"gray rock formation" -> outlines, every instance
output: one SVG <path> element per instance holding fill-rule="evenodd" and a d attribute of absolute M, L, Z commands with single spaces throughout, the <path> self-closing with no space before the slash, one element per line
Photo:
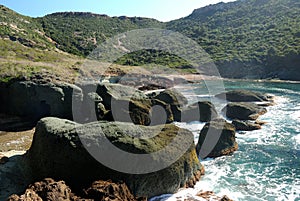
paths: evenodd
<path fill-rule="evenodd" d="M 272 97 L 268 97 L 268 96 L 258 92 L 256 92 L 245 90 L 232 90 L 234 91 L 230 91 L 219 94 L 216 95 L 216 97 L 232 102 L 259 102 L 270 101 L 270 98 Z"/>
<path fill-rule="evenodd" d="M 163 194 L 176 192 L 180 187 L 189 186 L 193 186 L 203 173 L 203 167 L 200 163 L 197 156 L 193 139 L 193 134 L 187 130 L 178 128 L 174 125 L 167 125 L 148 127 L 136 125 L 128 123 L 114 122 L 95 122 L 87 124 L 77 124 L 73 122 L 56 118 L 44 118 L 38 123 L 31 148 L 26 154 L 24 158 L 24 162 L 28 167 L 27 174 L 31 177 L 32 181 L 40 180 L 46 177 L 51 177 L 55 179 L 64 180 L 72 187 L 79 188 L 89 184 L 97 179 L 111 179 L 115 181 L 123 180 L 127 184 L 134 195 L 150 197 Z M 95 156 L 101 163 L 94 159 Z M 93 156 L 89 155 L 93 152 Z"/>
<path fill-rule="evenodd" d="M 159 100 L 165 103 L 170 105 L 172 113 L 173 113 L 173 117 L 175 121 L 181 121 L 181 114 L 183 106 L 185 106 L 188 102 L 186 98 L 180 93 L 177 90 L 173 89 L 166 89 L 158 94 L 158 95 L 154 97 L 154 99 Z"/>
<path fill-rule="evenodd" d="M 182 113 L 181 120 L 183 122 L 199 121 L 204 122 L 208 122 L 217 117 L 218 115 L 214 105 L 210 102 L 208 101 L 204 101 L 202 102 L 198 102 L 188 106 L 189 107 L 184 108 Z"/>
<path fill-rule="evenodd" d="M 254 103 L 238 102 L 234 102 L 236 103 L 228 103 L 222 110 L 227 117 L 231 119 L 246 120 L 255 120 L 261 115 L 265 114 L 267 111 L 266 109 Z"/>
<path fill-rule="evenodd" d="M 42 84 L 38 84 L 28 81 L 23 81 L 21 82 L 16 82 L 7 85 L 1 90 L 2 102 L 0 110 L 3 113 L 25 117 L 27 117 L 34 121 L 38 120 L 43 117 L 49 116 L 72 119 L 72 98 L 82 100 L 82 90 L 74 85 L 68 84 L 54 84 L 50 83 Z"/>
<path fill-rule="evenodd" d="M 250 131 L 257 130 L 261 129 L 261 125 L 251 121 L 247 121 L 233 120 L 232 123 L 235 127 L 237 131 Z"/>
<path fill-rule="evenodd" d="M 196 147 L 197 151 L 201 158 L 212 157 L 212 158 L 219 157 L 224 155 L 228 155 L 232 153 L 238 149 L 238 145 L 235 138 L 235 127 L 231 124 L 222 119 L 215 119 L 204 126 L 200 133 L 198 143 Z"/>

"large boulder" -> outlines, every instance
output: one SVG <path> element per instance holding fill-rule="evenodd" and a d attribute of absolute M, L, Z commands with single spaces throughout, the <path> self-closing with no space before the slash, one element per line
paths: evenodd
<path fill-rule="evenodd" d="M 250 131 L 257 130 L 261 129 L 261 125 L 257 123 L 250 121 L 249 121 L 233 120 L 232 123 L 235 127 L 237 131 Z"/>
<path fill-rule="evenodd" d="M 188 103 L 187 99 L 179 92 L 175 89 L 166 89 L 158 94 L 158 95 L 154 97 L 154 99 L 159 100 L 165 103 L 170 105 L 173 115 L 174 120 L 176 121 L 180 121 L 181 119 L 182 108 Z"/>
<path fill-rule="evenodd" d="M 235 138 L 235 127 L 231 124 L 222 119 L 216 119 L 206 124 L 201 131 L 200 134 L 197 146 L 196 145 L 197 153 L 201 158 L 212 157 L 212 158 L 219 157 L 224 155 L 228 155 L 232 153 L 238 149 L 238 145 Z"/>
<path fill-rule="evenodd" d="M 222 110 L 227 117 L 231 119 L 246 120 L 255 120 L 261 115 L 265 114 L 267 111 L 266 109 L 254 103 L 238 102 L 234 103 L 228 103 Z"/>
<path fill-rule="evenodd" d="M 25 117 L 30 117 L 30 119 L 36 121 L 43 117 L 50 116 L 63 118 L 72 119 L 72 102 L 73 98 L 81 101 L 83 95 L 81 89 L 74 85 L 69 84 L 65 83 L 56 84 L 50 83 L 39 84 L 29 81 L 12 82 L 4 87 L 7 87 L 6 94 L 0 94 L 5 96 L 4 105 L 2 105 L 2 112 L 7 114 Z M 1 91 L 5 92 L 5 90 Z"/>
<path fill-rule="evenodd" d="M 259 92 L 250 91 L 246 90 L 234 90 L 230 91 L 222 93 L 216 95 L 216 97 L 232 102 L 261 102 L 270 101 L 270 98 L 272 97 L 263 94 Z"/>
<path fill-rule="evenodd" d="M 26 154 L 24 158 L 24 166 L 28 167 L 27 172 L 28 176 L 34 181 L 40 180 L 46 177 L 51 177 L 55 179 L 64 180 L 72 187 L 77 188 L 81 188 L 91 183 L 97 179 L 111 179 L 115 181 L 123 180 L 134 194 L 133 195 L 150 197 L 163 194 L 176 192 L 180 187 L 189 186 L 193 186 L 203 172 L 203 167 L 200 163 L 197 156 L 193 139 L 193 135 L 190 131 L 183 129 L 171 124 L 158 126 L 141 126 L 128 123 L 114 122 L 94 122 L 84 125 L 75 123 L 71 121 L 54 118 L 45 118 L 38 122 L 32 145 L 30 149 Z M 93 152 L 93 156 L 89 154 Z"/>
<path fill-rule="evenodd" d="M 204 122 L 208 122 L 217 117 L 218 115 L 214 105 L 210 102 L 208 101 L 204 101 L 202 102 L 198 102 L 188 106 L 188 107 L 183 109 L 181 120 L 183 122 L 199 121 Z"/>
<path fill-rule="evenodd" d="M 80 83 L 79 85 L 82 89 L 84 95 L 83 102 L 76 105 L 75 107 L 80 109 L 78 111 L 74 116 L 74 121 L 82 123 L 92 122 L 98 120 L 116 121 L 125 122 L 131 122 L 135 124 L 145 125 L 149 125 L 151 121 L 151 102 L 143 92 L 131 87 L 118 84 L 102 83 L 101 84 L 95 83 Z"/>

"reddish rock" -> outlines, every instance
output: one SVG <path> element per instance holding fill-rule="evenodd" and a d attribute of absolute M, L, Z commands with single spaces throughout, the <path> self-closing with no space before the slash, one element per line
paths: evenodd
<path fill-rule="evenodd" d="M 44 200 L 31 189 L 27 189 L 24 194 L 20 196 L 16 195 L 15 194 L 9 197 L 7 201 L 42 201 Z"/>
<path fill-rule="evenodd" d="M 222 201 L 234 201 L 232 200 L 225 195 L 226 196 L 221 197 L 217 196 L 214 192 L 210 191 L 201 191 L 199 192 L 198 192 L 196 196 L 200 197 L 206 200 Z"/>
<path fill-rule="evenodd" d="M 83 196 L 81 197 L 77 196 L 73 193 L 72 193 L 70 188 L 66 185 L 64 181 L 59 181 L 57 182 L 50 178 L 47 178 L 42 181 L 36 182 L 28 187 L 23 195 L 11 195 L 6 201 L 147 201 L 147 198 L 135 198 L 128 188 L 124 182 L 116 183 L 111 182 L 113 181 L 95 181 L 87 190 L 83 190 Z"/>
<path fill-rule="evenodd" d="M 71 193 L 71 189 L 66 185 L 64 181 L 55 182 L 53 179 L 47 178 L 42 181 L 38 182 L 33 183 L 35 184 L 30 185 L 23 195 L 19 196 L 15 195 L 10 196 L 8 200 L 9 201 L 41 201 L 45 200 L 50 201 L 71 201 L 73 196 L 75 196 Z"/>
<path fill-rule="evenodd" d="M 120 200 L 125 201 L 135 201 L 137 200 L 132 194 L 125 183 L 121 182 L 122 183 L 113 183 L 113 182 L 109 180 L 110 181 L 95 181 L 91 186 L 91 187 L 84 191 L 86 195 L 84 197 L 95 200 L 96 201 L 103 201 L 101 200 L 110 201 L 116 201 Z M 142 201 L 142 200 L 146 201 L 148 199 L 144 198 L 137 199 Z"/>

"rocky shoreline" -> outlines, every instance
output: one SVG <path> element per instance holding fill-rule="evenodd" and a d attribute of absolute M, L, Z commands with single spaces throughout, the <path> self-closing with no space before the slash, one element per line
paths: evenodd
<path fill-rule="evenodd" d="M 22 179 L 23 183 L 13 190 L 5 193 L 6 197 L 14 193 L 22 193 L 29 184 L 33 184 L 26 191 L 42 200 L 46 198 L 36 192 L 31 191 L 36 181 L 42 181 L 46 178 L 52 178 L 57 181 L 64 180 L 76 193 L 88 188 L 89 185 L 96 181 L 104 182 L 111 179 L 115 188 L 128 192 L 123 185 L 118 186 L 120 181 L 124 181 L 133 197 L 129 193 L 126 199 L 131 200 L 154 196 L 169 193 L 174 193 L 180 188 L 192 187 L 204 173 L 204 168 L 197 158 L 216 157 L 231 154 L 239 148 L 234 138 L 236 130 L 260 129 L 263 123 L 255 120 L 267 110 L 255 102 L 267 102 L 272 103 L 272 97 L 247 91 L 233 91 L 218 95 L 221 98 L 231 101 L 223 110 L 224 115 L 233 120 L 232 124 L 222 119 L 210 102 L 199 102 L 188 106 L 186 98 L 173 88 L 154 93 L 148 94 L 130 87 L 118 84 L 111 84 L 85 83 L 78 85 L 45 83 L 41 84 L 28 81 L 21 81 L 6 85 L 2 84 L 0 90 L 2 104 L 0 108 L 0 112 L 6 115 L 17 115 L 34 125 L 38 122 L 34 135 L 33 143 L 25 155 L 9 158 L 10 162 L 0 165 L 1 172 L 9 164 L 13 164 L 19 173 L 11 182 Z M 126 152 L 134 154 L 150 154 L 152 158 L 150 163 L 139 163 L 135 161 L 135 167 L 144 169 L 158 161 L 160 165 L 169 162 L 168 166 L 152 173 L 124 173 L 111 169 L 95 160 L 86 149 L 86 143 L 94 151 L 105 147 L 104 138 L 108 139 L 115 146 Z M 175 121 L 180 122 L 200 121 L 207 123 L 200 133 L 200 137 L 196 147 L 193 139 L 193 135 L 190 131 L 179 128 L 171 123 Z M 167 158 L 154 156 L 151 154 L 169 146 L 171 148 L 168 152 Z M 112 160 L 120 160 L 123 164 L 123 170 L 129 172 L 126 166 L 126 159 L 113 155 Z M 13 124 L 6 122 L 0 125 L 1 130 L 11 130 Z M 23 197 L 14 195 L 10 200 L 24 200 L 28 193 L 24 193 Z M 172 162 L 171 158 L 179 149 L 183 153 Z M 214 138 L 219 137 L 213 144 L 205 142 L 206 138 Z M 3 172 L 0 179 L 5 179 L 10 171 Z M 52 180 L 44 180 L 48 183 L 65 184 Z M 110 156 L 109 152 L 102 151 L 99 155 Z M 64 200 L 81 200 L 78 198 L 74 199 L 70 196 Z M 175 138 L 179 138 L 177 142 L 170 144 Z M 24 125 L 18 124 L 20 131 Z M 217 198 L 222 201 L 228 198 Z M 158 135 L 150 137 L 154 133 L 158 133 Z M 64 190 L 70 187 L 64 185 Z M 103 135 L 99 136 L 99 129 Z M 187 146 L 186 150 L 180 149 Z M 11 166 L 11 171 L 16 170 Z M 102 188 L 100 195 L 104 193 Z M 6 189 L 10 187 L 2 187 Z"/>

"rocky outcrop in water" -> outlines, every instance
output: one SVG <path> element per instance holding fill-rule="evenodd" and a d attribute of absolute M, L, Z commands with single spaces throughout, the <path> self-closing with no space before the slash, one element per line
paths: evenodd
<path fill-rule="evenodd" d="M 51 177 L 55 179 L 63 179 L 73 188 L 81 188 L 97 179 L 111 179 L 115 181 L 123 180 L 128 186 L 134 195 L 151 197 L 157 195 L 176 192 L 181 187 L 192 187 L 204 172 L 203 167 L 200 163 L 197 156 L 193 139 L 193 134 L 187 130 L 178 128 L 174 125 L 165 125 L 150 127 L 141 126 L 128 123 L 114 122 L 94 122 L 84 125 L 75 123 L 71 121 L 54 118 L 44 118 L 38 123 L 31 148 L 25 155 L 24 162 L 28 168 L 27 173 L 33 181 L 41 180 L 46 177 Z M 131 154 L 140 156 L 146 154 L 145 158 L 132 158 Z M 162 155 L 151 154 L 160 150 L 164 150 Z M 92 153 L 103 163 L 99 162 L 89 154 Z M 112 144 L 117 151 L 111 148 Z M 104 163 L 112 168 L 106 167 Z M 85 149 L 88 147 L 89 152 Z M 162 169 L 156 169 L 158 167 Z"/>
<path fill-rule="evenodd" d="M 250 131 L 257 130 L 261 129 L 261 125 L 255 122 L 249 121 L 233 120 L 232 123 L 235 127 L 237 131 Z"/>
<path fill-rule="evenodd" d="M 238 145 L 236 141 L 235 132 L 235 127 L 231 124 L 222 119 L 215 119 L 204 126 L 200 133 L 199 139 L 196 148 L 198 155 L 202 158 L 210 157 L 213 158 L 225 155 L 228 155 L 232 153 L 238 149 Z"/>
<path fill-rule="evenodd" d="M 218 115 L 214 105 L 210 102 L 208 101 L 204 101 L 202 102 L 198 102 L 188 106 L 189 107 L 184 108 L 182 113 L 182 117 L 181 121 L 184 122 L 199 121 L 204 122 L 208 122 L 217 117 L 218 117 Z"/>
<path fill-rule="evenodd" d="M 231 119 L 246 120 L 255 120 L 261 115 L 265 114 L 267 111 L 266 109 L 254 103 L 240 102 L 236 102 L 232 103 L 228 103 L 222 110 L 222 111 L 227 117 Z"/>
<path fill-rule="evenodd" d="M 230 91 L 219 94 L 216 95 L 216 97 L 221 99 L 226 100 L 230 102 L 261 102 L 270 101 L 271 97 L 258 92 L 256 92 L 245 90 L 232 90 L 234 91 Z"/>

